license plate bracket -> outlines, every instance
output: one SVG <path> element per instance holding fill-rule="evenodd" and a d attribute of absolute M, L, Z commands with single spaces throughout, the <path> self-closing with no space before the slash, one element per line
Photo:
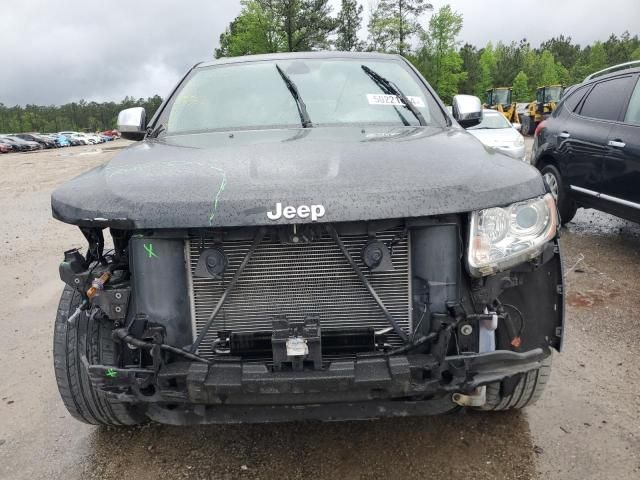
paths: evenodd
<path fill-rule="evenodd" d="M 291 323 L 284 317 L 278 317 L 273 320 L 272 347 L 274 370 L 290 370 L 299 371 L 309 368 L 318 370 L 322 368 L 321 332 L 319 318 L 315 316 L 308 316 L 303 323 Z"/>

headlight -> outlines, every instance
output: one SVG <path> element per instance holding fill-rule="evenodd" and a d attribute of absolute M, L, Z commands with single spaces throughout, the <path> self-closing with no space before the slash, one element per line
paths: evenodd
<path fill-rule="evenodd" d="M 470 272 L 473 276 L 485 276 L 514 266 L 536 257 L 541 254 L 545 244 L 555 237 L 558 225 L 556 205 L 552 196 L 548 194 L 543 197 L 516 203 L 503 208 L 491 208 L 471 213 L 470 236 L 467 259 Z"/>
<path fill-rule="evenodd" d="M 524 138 L 521 136 L 514 141 L 514 146 L 517 147 L 521 147 L 525 145 Z"/>

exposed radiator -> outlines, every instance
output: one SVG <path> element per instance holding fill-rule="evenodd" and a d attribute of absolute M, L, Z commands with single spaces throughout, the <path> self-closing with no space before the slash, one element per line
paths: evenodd
<path fill-rule="evenodd" d="M 212 356 L 212 343 L 219 331 L 248 332 L 271 331 L 273 317 L 283 314 L 290 321 L 303 321 L 307 315 L 319 315 L 322 330 L 350 327 L 373 327 L 377 330 L 387 328 L 389 324 L 377 304 L 332 239 L 327 234 L 310 243 L 283 244 L 274 235 L 265 237 L 251 258 L 199 349 L 202 356 Z M 409 235 L 394 245 L 392 251 L 393 271 L 370 273 L 361 261 L 361 253 L 368 236 L 363 235 L 341 235 L 341 239 L 399 325 L 408 333 L 411 328 Z M 193 237 L 186 245 L 192 289 L 191 301 L 195 335 L 199 334 L 233 275 L 249 250 L 251 240 L 227 241 L 222 246 L 230 262 L 223 280 L 204 279 L 193 276 L 202 248 L 214 247 L 213 237 Z M 378 234 L 378 239 L 388 244 L 400 231 L 393 230 Z M 400 339 L 394 332 L 388 335 L 389 344 L 400 345 Z"/>

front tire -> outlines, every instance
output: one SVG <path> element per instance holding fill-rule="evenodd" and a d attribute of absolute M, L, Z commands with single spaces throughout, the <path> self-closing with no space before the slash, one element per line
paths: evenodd
<path fill-rule="evenodd" d="M 574 218 L 577 211 L 577 206 L 574 201 L 569 195 L 564 185 L 561 174 L 555 165 L 547 165 L 542 168 L 541 173 L 548 185 L 556 201 L 562 225 L 563 225 L 569 222 Z"/>
<path fill-rule="evenodd" d="M 530 371 L 522 375 L 516 386 L 510 394 L 503 394 L 504 388 L 504 382 L 498 382 L 487 385 L 486 390 L 486 404 L 478 409 L 490 411 L 502 411 L 512 409 L 521 409 L 536 402 L 541 397 L 550 376 L 552 365 L 552 356 L 549 355 L 538 369 Z"/>
<path fill-rule="evenodd" d="M 109 326 L 97 320 L 89 320 L 82 314 L 72 326 L 67 320 L 76 310 L 80 302 L 80 294 L 66 285 L 60 300 L 55 321 L 53 353 L 55 376 L 59 391 L 64 404 L 71 415 L 78 420 L 88 424 L 113 426 L 134 425 L 145 422 L 145 418 L 134 405 L 116 401 L 106 396 L 102 391 L 95 389 L 91 383 L 81 358 L 84 354 L 90 363 L 112 365 L 115 359 L 114 345 Z"/>

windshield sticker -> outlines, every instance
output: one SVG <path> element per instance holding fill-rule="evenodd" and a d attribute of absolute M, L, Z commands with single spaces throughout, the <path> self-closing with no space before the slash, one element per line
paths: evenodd
<path fill-rule="evenodd" d="M 393 95 L 379 94 L 367 94 L 368 103 L 371 105 L 383 105 L 398 106 L 402 106 L 403 104 L 401 100 L 398 96 Z M 419 108 L 424 108 L 425 106 L 423 99 L 421 97 L 411 96 L 406 97 L 411 101 L 413 105 Z"/>

